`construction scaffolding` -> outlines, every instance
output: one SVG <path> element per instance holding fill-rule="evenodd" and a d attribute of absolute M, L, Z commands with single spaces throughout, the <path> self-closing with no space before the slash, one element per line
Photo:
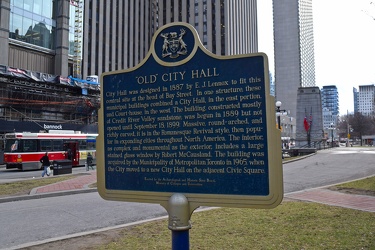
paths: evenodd
<path fill-rule="evenodd" d="M 14 77 L 0 76 L 0 119 L 12 121 L 43 121 L 63 123 L 82 124 L 90 124 L 97 123 L 97 111 L 100 105 L 99 101 L 100 93 L 99 89 L 85 88 L 85 95 L 82 94 L 82 88 L 78 86 L 44 82 L 38 82 L 26 79 L 21 79 Z"/>

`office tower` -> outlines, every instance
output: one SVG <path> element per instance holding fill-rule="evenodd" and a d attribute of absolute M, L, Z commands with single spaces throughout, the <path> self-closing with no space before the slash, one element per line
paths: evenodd
<path fill-rule="evenodd" d="M 353 87 L 353 99 L 354 109 L 354 113 L 358 112 L 359 105 L 358 100 L 358 92 L 357 88 Z"/>
<path fill-rule="evenodd" d="M 337 120 L 339 113 L 339 96 L 337 88 L 335 85 L 330 85 L 328 86 L 323 86 L 321 90 L 322 107 L 323 111 L 323 128 L 327 128 L 332 125 L 337 128 Z"/>
<path fill-rule="evenodd" d="M 371 85 L 361 85 L 359 86 L 358 99 L 358 113 L 359 111 L 362 115 L 369 116 L 373 116 L 375 113 L 375 85 L 373 84 Z"/>
<path fill-rule="evenodd" d="M 231 55 L 257 52 L 258 48 L 256 0 L 242 1 L 218 0 L 182 0 L 122 1 L 99 1 L 87 0 L 85 4 L 84 33 L 82 73 L 84 77 L 88 75 L 100 75 L 104 72 L 129 68 L 135 66 L 146 56 L 151 42 L 152 36 L 159 27 L 172 22 L 186 22 L 195 27 L 204 46 L 213 53 L 220 55 Z"/>
<path fill-rule="evenodd" d="M 273 0 L 274 31 L 275 65 L 276 100 L 281 101 L 284 109 L 289 110 L 292 117 L 297 117 L 297 98 L 298 88 L 303 87 L 311 87 L 315 86 L 315 73 L 314 50 L 313 24 L 312 7 L 312 0 Z"/>
<path fill-rule="evenodd" d="M 0 65 L 4 65 L 49 74 L 59 75 L 66 77 L 70 75 L 84 79 L 91 75 L 100 75 L 104 72 L 123 69 L 135 66 L 144 58 L 149 50 L 152 36 L 157 29 L 165 24 L 173 22 L 188 22 L 196 28 L 203 43 L 207 49 L 218 55 L 231 55 L 257 52 L 258 48 L 256 0 L 242 1 L 218 0 L 199 0 L 125 1 L 63 0 L 59 1 L 47 0 L 32 0 L 28 1 L 8 0 L 0 0 L 0 50 L 1 54 Z"/>

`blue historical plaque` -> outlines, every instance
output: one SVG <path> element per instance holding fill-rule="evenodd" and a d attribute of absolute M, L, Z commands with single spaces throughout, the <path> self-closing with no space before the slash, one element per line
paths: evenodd
<path fill-rule="evenodd" d="M 165 203 L 173 193 L 183 193 L 194 205 L 234 206 L 239 207 L 276 207 L 281 201 L 283 197 L 280 134 L 275 127 L 275 114 L 274 101 L 269 92 L 268 62 L 266 55 L 262 53 L 232 56 L 218 56 L 211 53 L 203 47 L 194 28 L 186 23 L 175 23 L 161 27 L 154 35 L 150 51 L 142 62 L 134 68 L 120 71 L 104 73 L 101 78 L 101 102 L 98 151 L 98 188 L 101 195 L 107 199 L 159 203 Z"/>

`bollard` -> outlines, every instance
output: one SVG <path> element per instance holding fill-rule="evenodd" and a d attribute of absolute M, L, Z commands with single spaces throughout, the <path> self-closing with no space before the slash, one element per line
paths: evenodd
<path fill-rule="evenodd" d="M 189 250 L 189 230 L 191 227 L 190 221 L 190 217 L 191 213 L 190 212 L 189 203 L 186 197 L 182 194 L 173 194 L 170 198 L 168 203 L 169 223 L 168 227 L 172 232 L 172 250 Z"/>

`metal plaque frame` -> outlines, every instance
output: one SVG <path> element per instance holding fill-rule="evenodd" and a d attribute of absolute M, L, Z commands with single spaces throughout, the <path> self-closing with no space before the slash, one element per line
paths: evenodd
<path fill-rule="evenodd" d="M 211 53 L 203 46 L 195 29 L 189 24 L 178 22 L 163 26 L 153 36 L 150 50 L 143 61 L 133 68 L 101 74 L 101 108 L 99 112 L 99 135 L 97 139 L 97 173 L 99 194 L 105 199 L 122 201 L 156 203 L 167 207 L 172 194 L 181 193 L 187 198 L 192 211 L 199 206 L 215 206 L 261 208 L 273 208 L 282 202 L 283 194 L 283 186 L 280 131 L 276 127 L 274 99 L 270 94 L 268 57 L 263 53 L 227 56 L 219 56 Z"/>

